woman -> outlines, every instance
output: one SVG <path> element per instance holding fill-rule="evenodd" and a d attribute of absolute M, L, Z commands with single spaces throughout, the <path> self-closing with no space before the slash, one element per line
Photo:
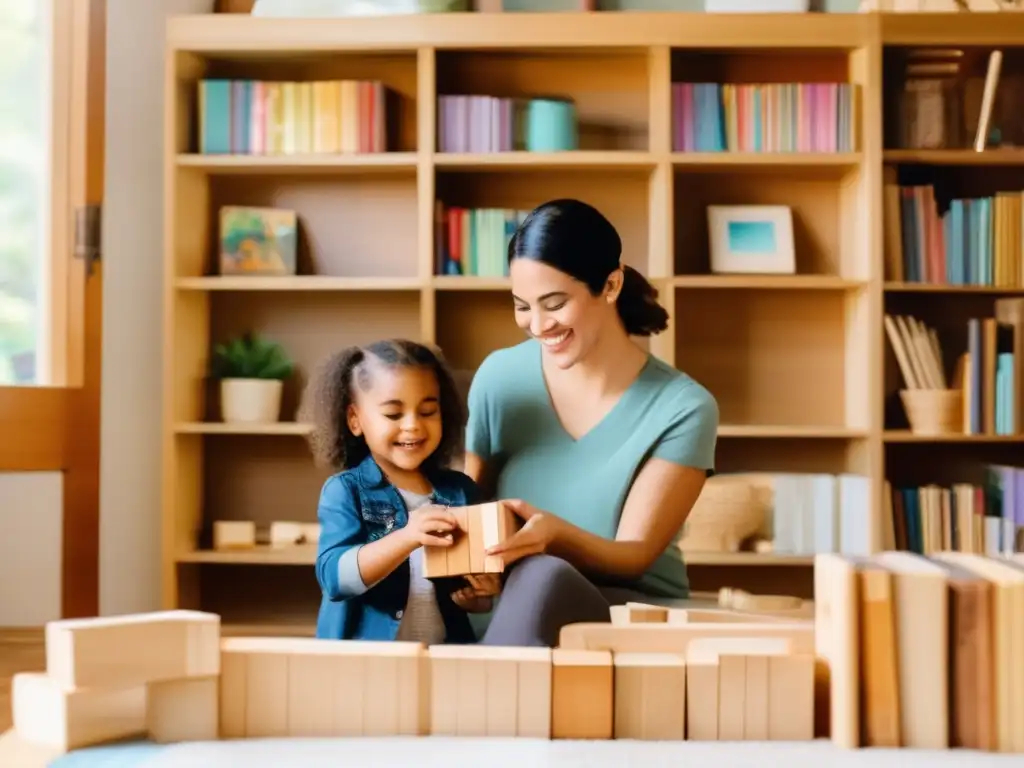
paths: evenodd
<path fill-rule="evenodd" d="M 508 252 L 516 322 L 530 338 L 519 345 L 492 353 L 479 368 L 470 387 L 466 471 L 494 498 L 509 499 L 525 525 L 495 550 L 512 565 L 482 642 L 494 645 L 556 645 L 560 628 L 568 623 L 609 620 L 609 604 L 634 600 L 687 597 L 686 569 L 675 541 L 713 466 L 718 420 L 717 402 L 700 384 L 639 348 L 629 337 L 654 335 L 666 329 L 668 316 L 657 300 L 657 290 L 637 271 L 621 264 L 621 239 L 609 221 L 593 207 L 575 200 L 557 200 L 541 205 L 528 216 L 511 241 Z M 479 582 L 478 593 L 496 590 Z"/>

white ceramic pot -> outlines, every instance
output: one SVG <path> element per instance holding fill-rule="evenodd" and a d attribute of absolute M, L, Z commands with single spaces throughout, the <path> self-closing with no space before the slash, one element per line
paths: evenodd
<path fill-rule="evenodd" d="M 279 421 L 283 386 L 282 380 L 262 379 L 222 379 L 221 384 L 221 408 L 222 420 L 227 423 L 273 423 Z"/>

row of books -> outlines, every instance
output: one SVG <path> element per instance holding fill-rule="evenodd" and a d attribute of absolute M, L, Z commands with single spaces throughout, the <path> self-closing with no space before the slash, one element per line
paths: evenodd
<path fill-rule="evenodd" d="M 435 270 L 438 275 L 457 275 L 481 277 L 508 277 L 507 251 L 510 240 L 529 211 L 506 209 L 449 207 L 438 201 L 435 207 Z"/>
<path fill-rule="evenodd" d="M 855 109 L 857 85 L 847 83 L 725 84 L 716 83 L 672 83 L 673 150 L 679 152 L 849 152 L 855 149 Z"/>
<path fill-rule="evenodd" d="M 940 214 L 934 188 L 930 185 L 903 186 L 885 185 L 886 279 L 904 282 L 1009 288 L 1024 288 L 1024 193 L 1016 191 L 998 192 L 994 196 L 951 200 L 947 209 Z"/>
<path fill-rule="evenodd" d="M 903 550 L 925 555 L 946 551 L 968 552 L 993 556 L 1004 556 L 1023 551 L 1021 533 L 1024 528 L 1024 469 L 1005 466 L 987 467 L 987 482 L 983 485 L 959 483 L 945 487 L 935 484 L 918 487 L 894 487 L 886 484 L 886 518 L 883 522 L 883 548 Z"/>
<path fill-rule="evenodd" d="M 1024 665 L 1019 664 L 1020 644 L 1016 639 L 1024 634 L 1024 559 L 945 550 L 927 555 L 887 550 L 866 558 L 823 553 L 815 558 L 815 638 L 818 657 L 826 661 L 830 670 L 831 740 L 840 747 L 905 748 L 923 750 L 961 749 L 1020 754 L 1024 751 L 1024 734 L 1018 702 L 1024 697 Z"/>
<path fill-rule="evenodd" d="M 338 81 L 290 82 L 248 80 L 204 79 L 198 84 L 199 124 L 198 146 L 201 154 L 282 155 L 302 154 L 375 153 L 386 151 L 387 96 L 385 86 L 379 81 L 342 80 Z"/>
<path fill-rule="evenodd" d="M 438 151 L 458 153 L 492 153 L 516 151 L 561 151 L 577 149 L 577 121 L 574 106 L 567 101 L 497 97 L 486 95 L 446 95 L 438 97 L 438 120 L 437 141 Z"/>

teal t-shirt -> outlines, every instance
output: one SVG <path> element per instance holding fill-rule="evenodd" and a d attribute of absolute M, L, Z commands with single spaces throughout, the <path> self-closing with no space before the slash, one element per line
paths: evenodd
<path fill-rule="evenodd" d="M 614 539 L 625 500 L 633 482 L 647 458 L 654 457 L 702 470 L 713 471 L 718 422 L 718 406 L 712 395 L 696 381 L 651 355 L 637 378 L 602 421 L 576 441 L 565 430 L 553 409 L 542 371 L 540 344 L 533 340 L 489 354 L 476 373 L 470 388 L 466 449 L 495 467 L 497 474 L 497 498 L 520 498 L 598 536 Z M 689 590 L 685 566 L 676 542 L 682 531 L 635 587 L 644 593 L 665 597 L 687 597 Z"/>

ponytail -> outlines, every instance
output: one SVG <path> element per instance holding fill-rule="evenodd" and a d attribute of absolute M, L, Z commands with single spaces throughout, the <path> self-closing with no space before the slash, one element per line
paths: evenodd
<path fill-rule="evenodd" d="M 624 280 L 616 304 L 616 308 L 628 335 L 648 337 L 666 330 L 668 326 L 668 312 L 658 302 L 658 290 L 635 269 L 627 265 L 623 265 Z"/>

